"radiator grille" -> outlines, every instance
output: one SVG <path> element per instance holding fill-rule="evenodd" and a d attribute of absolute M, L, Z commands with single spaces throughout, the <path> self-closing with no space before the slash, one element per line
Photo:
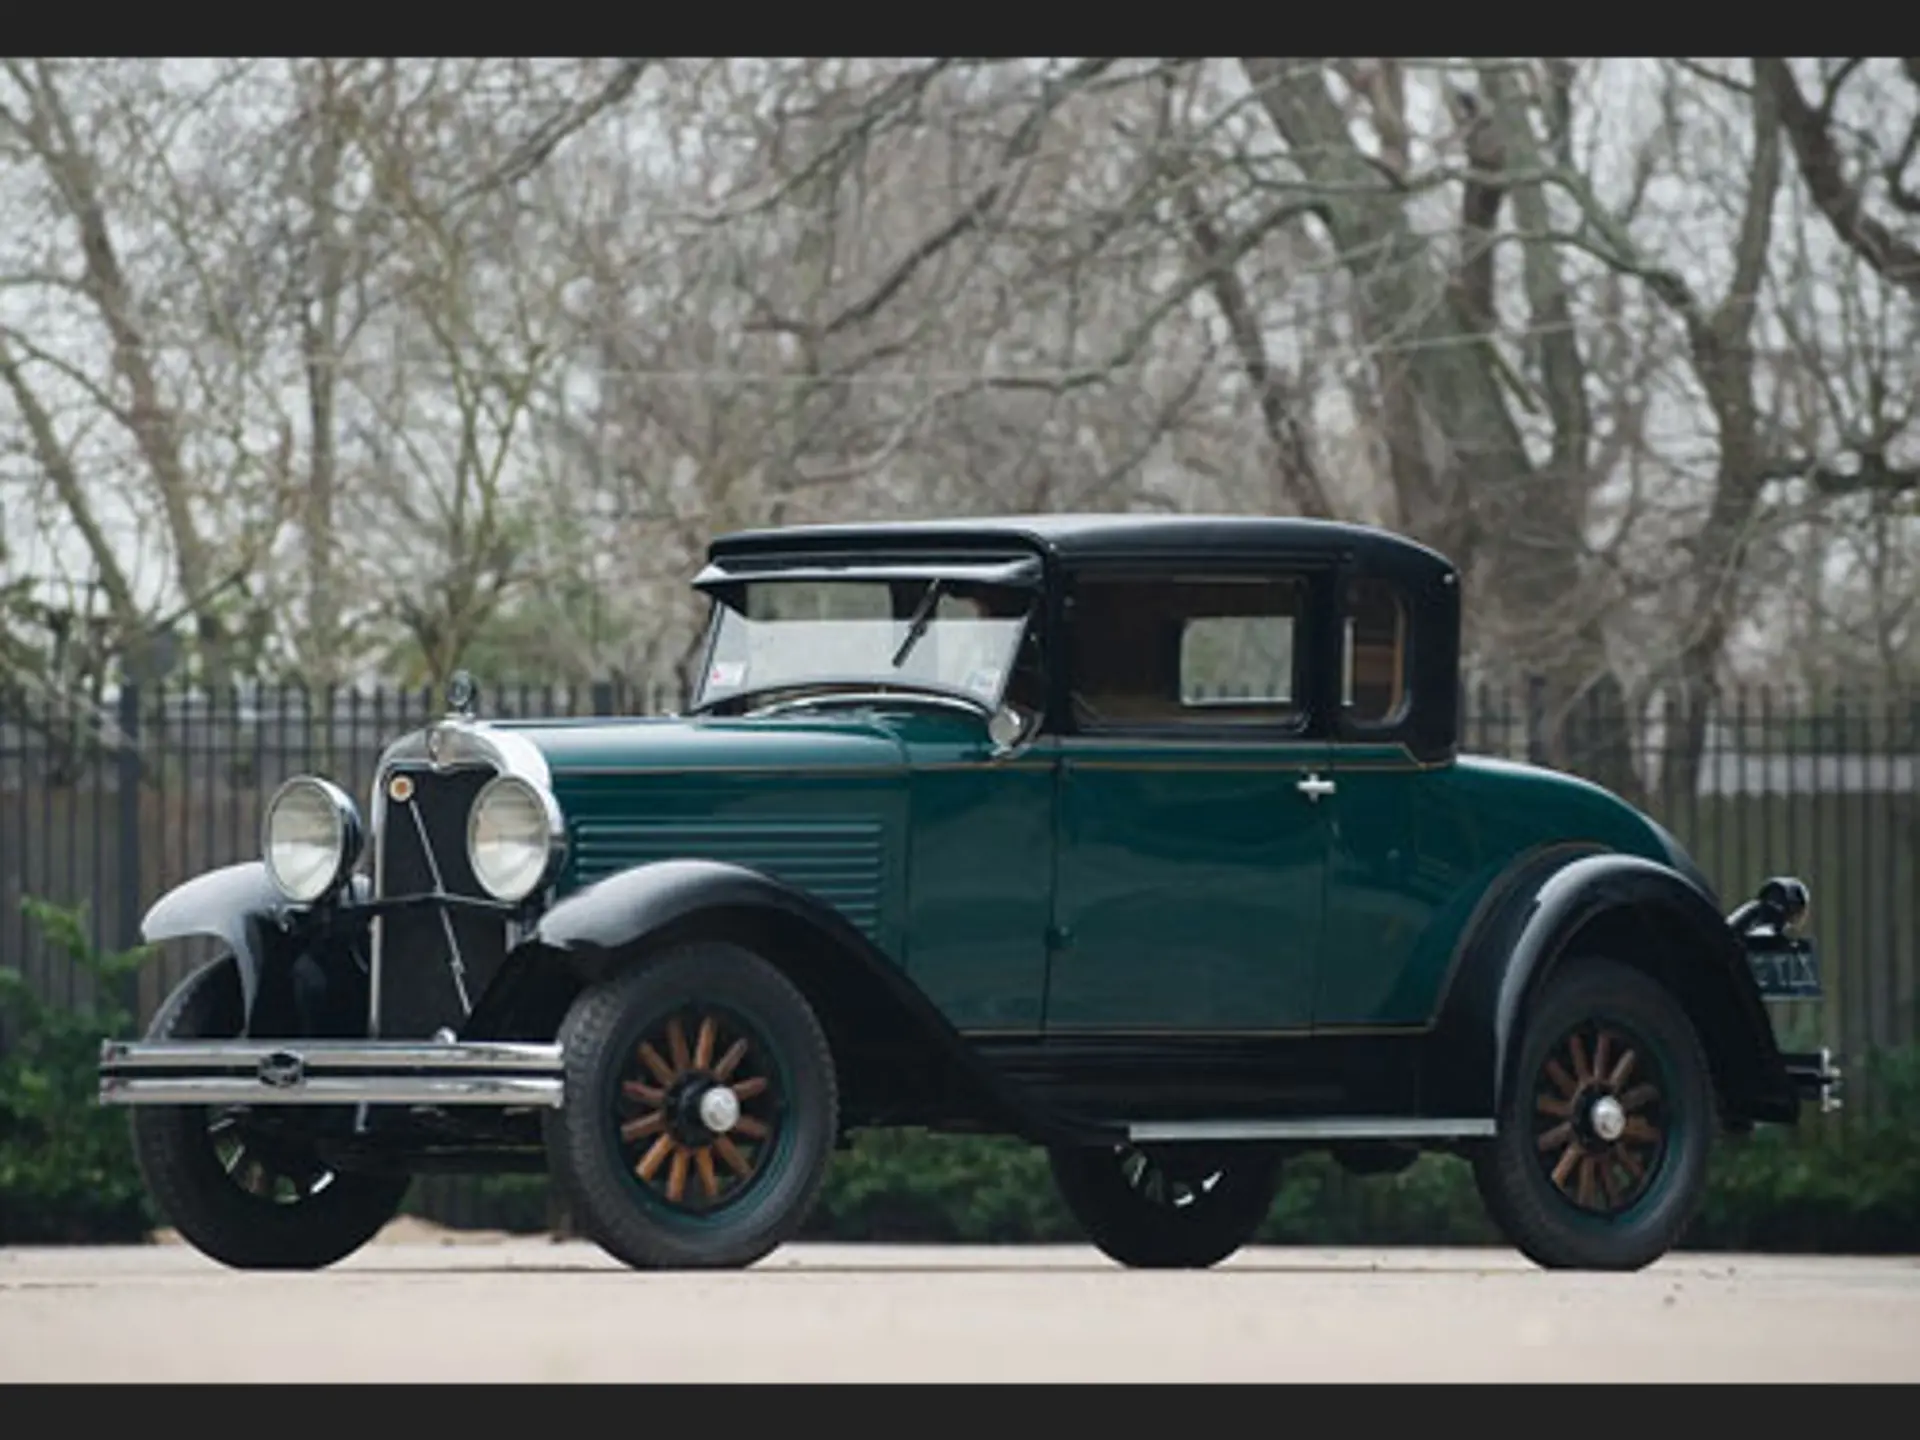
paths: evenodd
<path fill-rule="evenodd" d="M 465 1017 L 451 969 L 445 912 L 459 941 L 468 998 L 476 1003 L 505 956 L 506 923 L 495 917 L 429 906 L 380 918 L 378 1032 L 385 1039 L 426 1039 L 443 1026 L 458 1031 Z M 466 858 L 466 823 L 472 800 L 494 772 L 478 769 L 437 772 L 426 766 L 403 766 L 390 773 L 406 773 L 414 783 L 413 796 L 405 803 L 386 801 L 376 886 L 378 896 L 432 892 L 433 872 L 421 842 L 422 821 L 448 894 L 485 897 Z"/>

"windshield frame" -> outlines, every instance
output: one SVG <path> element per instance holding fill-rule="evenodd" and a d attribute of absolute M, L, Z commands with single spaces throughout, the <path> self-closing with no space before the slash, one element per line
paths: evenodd
<path fill-rule="evenodd" d="M 695 696 L 686 713 L 699 716 L 739 705 L 741 715 L 752 714 L 755 701 L 774 696 L 819 694 L 825 702 L 837 690 L 849 692 L 848 701 L 875 702 L 896 691 L 909 703 L 914 693 L 962 702 L 989 718 L 1002 707 L 1021 655 L 1044 608 L 1037 564 L 1021 562 L 991 567 L 914 564 L 819 568 L 813 566 L 769 567 L 720 579 L 704 574 L 700 586 L 711 602 L 702 644 Z M 993 691 L 986 693 L 922 676 L 868 672 L 834 672 L 735 689 L 710 697 L 704 694 L 727 610 L 744 616 L 746 585 L 822 582 L 898 584 L 903 581 L 923 583 L 922 599 L 952 592 L 955 587 L 983 584 L 1024 596 L 1025 606 L 1018 614 L 991 618 L 1012 622 L 1013 637 Z M 901 625 L 913 617 L 895 614 L 891 621 Z"/>

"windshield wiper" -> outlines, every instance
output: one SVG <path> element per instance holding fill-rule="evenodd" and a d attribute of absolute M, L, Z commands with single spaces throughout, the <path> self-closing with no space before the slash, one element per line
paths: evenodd
<path fill-rule="evenodd" d="M 911 651 L 929 626 L 934 608 L 947 583 L 943 577 L 932 580 L 910 620 L 907 633 L 892 658 L 892 666 L 896 669 L 900 668 Z"/>

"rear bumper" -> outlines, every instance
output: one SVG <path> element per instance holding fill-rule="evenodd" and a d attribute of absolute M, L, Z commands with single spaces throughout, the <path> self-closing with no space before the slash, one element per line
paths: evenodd
<path fill-rule="evenodd" d="M 1843 1077 L 1841 1069 L 1834 1064 L 1830 1049 L 1824 1047 L 1816 1052 L 1785 1052 L 1782 1057 L 1797 1096 L 1803 1100 L 1817 1101 L 1823 1114 L 1842 1108 L 1842 1100 L 1839 1091 Z"/>
<path fill-rule="evenodd" d="M 558 1108 L 565 1097 L 559 1045 L 495 1042 L 266 1041 L 104 1041 L 99 1062 L 99 1098 L 102 1105 L 464 1105 Z"/>

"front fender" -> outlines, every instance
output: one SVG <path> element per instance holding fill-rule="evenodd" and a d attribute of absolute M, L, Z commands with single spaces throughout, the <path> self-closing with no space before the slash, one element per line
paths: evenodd
<path fill-rule="evenodd" d="M 830 906 L 770 876 L 738 865 L 698 858 L 652 862 L 608 877 L 564 899 L 544 914 L 508 963 L 520 970 L 559 960 L 583 983 L 593 983 L 644 954 L 687 939 L 760 937 L 760 953 L 806 994 L 830 1031 L 854 1045 L 911 1043 L 931 1050 L 979 1110 L 1005 1128 L 1043 1143 L 1086 1144 L 1114 1141 L 1119 1132 L 1051 1112 L 981 1057 L 926 994 L 865 935 Z"/>
<path fill-rule="evenodd" d="M 232 865 L 197 876 L 166 893 L 147 912 L 141 923 L 142 938 L 150 943 L 171 939 L 204 936 L 219 939 L 234 956 L 242 988 L 243 1014 L 252 1015 L 263 960 L 284 934 L 288 902 L 272 881 L 263 862 L 255 861 Z"/>
<path fill-rule="evenodd" d="M 167 892 L 147 911 L 141 922 L 141 936 L 148 942 L 205 936 L 219 940 L 234 957 L 242 990 L 243 1014 L 252 1019 L 260 990 L 262 969 L 269 962 L 291 962 L 296 947 L 295 926 L 304 909 L 290 903 L 270 878 L 263 861 L 238 863 L 199 875 Z M 363 903 L 372 890 L 365 876 L 355 875 L 351 881 L 350 896 Z"/>
<path fill-rule="evenodd" d="M 1466 943 L 1457 973 L 1436 1019 L 1427 1069 L 1428 1104 L 1438 1113 L 1497 1114 L 1515 1060 L 1528 1000 L 1577 938 L 1596 923 L 1618 928 L 1609 933 L 1634 936 L 1633 951 L 1616 956 L 1646 970 L 1673 990 L 1700 1035 L 1726 1108 L 1732 1117 L 1790 1121 L 1797 1115 L 1797 1102 L 1762 999 L 1737 936 L 1698 886 L 1669 867 L 1632 855 L 1603 852 L 1534 867 L 1482 920 Z"/>

